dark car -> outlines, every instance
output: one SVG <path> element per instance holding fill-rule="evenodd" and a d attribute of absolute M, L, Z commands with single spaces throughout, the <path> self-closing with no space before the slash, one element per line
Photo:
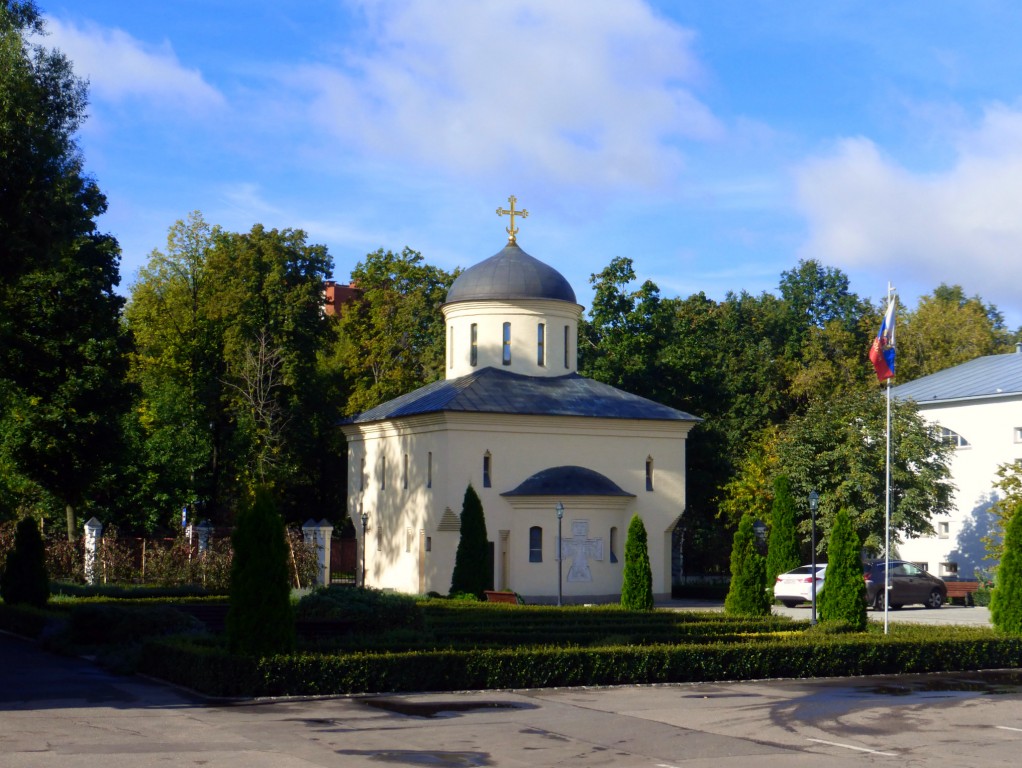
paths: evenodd
<path fill-rule="evenodd" d="M 913 563 L 901 560 L 890 560 L 890 587 L 889 606 L 894 610 L 908 604 L 921 604 L 934 609 L 940 608 L 947 599 L 947 587 L 943 580 L 932 575 Z M 885 563 L 882 559 L 864 562 L 864 576 L 866 583 L 868 604 L 876 610 L 884 610 L 884 571 Z"/>

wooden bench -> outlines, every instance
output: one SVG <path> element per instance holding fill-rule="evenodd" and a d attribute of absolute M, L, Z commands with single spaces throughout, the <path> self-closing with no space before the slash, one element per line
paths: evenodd
<path fill-rule="evenodd" d="M 487 602 L 515 604 L 519 604 L 519 600 L 516 593 L 509 591 L 501 591 L 485 590 L 484 592 Z"/>
<path fill-rule="evenodd" d="M 961 599 L 966 606 L 971 606 L 975 605 L 973 594 L 979 587 L 979 581 L 946 581 L 947 593 L 947 598 L 949 603 L 956 599 Z"/>

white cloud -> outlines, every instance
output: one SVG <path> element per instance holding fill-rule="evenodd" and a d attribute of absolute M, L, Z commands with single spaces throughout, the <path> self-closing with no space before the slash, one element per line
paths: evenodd
<path fill-rule="evenodd" d="M 962 285 L 967 291 L 999 304 L 1017 304 L 1018 285 L 1022 284 L 1022 220 L 1017 207 L 1022 195 L 1022 112 L 1000 105 L 988 108 L 979 124 L 956 136 L 953 165 L 938 173 L 911 172 L 883 153 L 872 141 L 862 138 L 843 139 L 832 154 L 806 162 L 796 173 L 800 206 L 807 217 L 811 235 L 801 254 L 847 268 L 866 268 L 897 279 L 909 279 L 929 291 L 941 282 Z"/>
<path fill-rule="evenodd" d="M 519 174 L 561 183 L 650 187 L 671 180 L 684 163 L 679 144 L 715 138 L 723 131 L 715 116 L 691 91 L 702 75 L 691 50 L 693 34 L 655 13 L 640 0 L 520 0 L 449 0 L 440 8 L 431 0 L 413 0 L 401 3 L 366 2 L 362 8 L 370 28 L 364 38 L 372 43 L 345 52 L 345 67 L 310 66 L 293 73 L 292 88 L 307 98 L 308 118 L 350 147 L 400 158 L 429 167 L 480 176 L 499 172 Z"/>
<path fill-rule="evenodd" d="M 76 74 L 89 80 L 91 98 L 117 103 L 132 99 L 140 99 L 172 109 L 199 110 L 223 104 L 223 96 L 206 81 L 198 70 L 186 68 L 182 65 L 168 42 L 156 47 L 146 45 L 120 29 L 111 29 L 87 22 L 81 26 L 50 17 L 47 21 L 48 36 L 40 40 L 43 44 L 60 49 L 72 60 Z"/>

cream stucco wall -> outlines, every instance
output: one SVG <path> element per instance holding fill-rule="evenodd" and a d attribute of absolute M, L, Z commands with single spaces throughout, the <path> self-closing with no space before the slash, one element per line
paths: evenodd
<path fill-rule="evenodd" d="M 369 512 L 369 543 L 366 553 L 367 584 L 407 592 L 448 592 L 459 536 L 456 525 L 466 487 L 470 482 L 482 500 L 489 540 L 495 544 L 494 586 L 514 590 L 530 599 L 553 600 L 557 593 L 555 502 L 564 503 L 563 539 L 571 538 L 573 523 L 586 522 L 589 540 L 602 540 L 603 559 L 588 558 L 591 581 L 568 581 L 571 560 L 563 561 L 562 593 L 567 602 L 620 594 L 624 543 L 631 514 L 638 513 L 647 527 L 654 593 L 664 597 L 671 592 L 671 531 L 685 505 L 685 444 L 692 423 L 568 417 L 446 413 L 343 427 L 349 442 L 349 514 L 358 522 L 360 509 Z M 566 465 L 580 465 L 605 475 L 635 497 L 501 497 L 540 470 Z M 529 562 L 529 528 L 542 527 L 542 563 Z M 491 484 L 486 488 L 483 478 L 483 456 L 490 454 Z M 646 459 L 653 460 L 653 491 L 646 491 Z M 616 564 L 610 561 L 611 528 L 616 529 Z M 366 465 L 365 478 L 360 477 L 363 457 Z M 407 488 L 404 466 L 408 455 Z"/>
<path fill-rule="evenodd" d="M 521 300 L 513 302 L 485 301 L 461 302 L 445 305 L 443 311 L 447 326 L 447 379 L 456 378 L 490 366 L 528 376 L 560 376 L 577 370 L 577 328 L 582 306 L 557 300 Z M 503 324 L 509 323 L 511 360 L 509 365 L 503 365 Z M 477 365 L 471 364 L 471 326 L 477 325 Z M 538 325 L 545 324 L 543 363 L 538 362 Z M 567 328 L 567 348 L 565 344 L 565 328 Z"/>
<path fill-rule="evenodd" d="M 1005 398 L 989 398 L 934 404 L 919 403 L 920 413 L 930 422 L 952 430 L 968 441 L 968 445 L 956 449 L 950 465 L 952 480 L 956 486 L 952 515 L 931 520 L 937 532 L 932 536 L 910 539 L 899 546 L 899 554 L 905 559 L 926 564 L 931 572 L 942 577 L 950 574 L 946 563 L 957 563 L 959 578 L 971 579 L 975 568 L 988 569 L 992 563 L 984 559 L 985 551 L 980 538 L 988 532 L 991 522 L 988 510 L 995 498 L 993 486 L 997 466 L 1022 459 L 1022 443 L 1019 439 L 1019 431 L 1022 426 L 1022 397 Z"/>

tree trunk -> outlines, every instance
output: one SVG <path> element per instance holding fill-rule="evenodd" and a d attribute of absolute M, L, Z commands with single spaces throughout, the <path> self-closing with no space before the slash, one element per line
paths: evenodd
<path fill-rule="evenodd" d="M 66 514 L 67 536 L 69 542 L 74 541 L 76 537 L 76 523 L 74 507 L 69 502 L 66 506 Z"/>

